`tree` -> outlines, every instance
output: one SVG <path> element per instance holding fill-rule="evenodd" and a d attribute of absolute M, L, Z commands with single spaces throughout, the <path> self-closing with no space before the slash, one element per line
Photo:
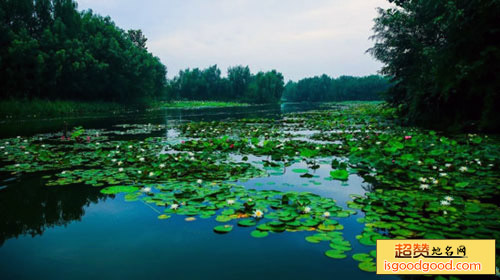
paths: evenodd
<path fill-rule="evenodd" d="M 140 29 L 136 30 L 130 29 L 127 33 L 131 41 L 138 47 L 142 49 L 147 49 L 146 45 L 147 39 Z"/>
<path fill-rule="evenodd" d="M 147 52 L 144 46 L 146 39 L 139 30 L 128 33 L 115 26 L 109 17 L 102 17 L 94 14 L 90 11 L 78 12 L 76 3 L 71 0 L 5 0 L 0 2 L 0 98 L 36 98 L 109 101 L 140 104 L 145 103 L 152 99 L 163 98 L 166 93 L 166 68 L 158 58 Z M 134 34 L 132 39 L 129 34 Z"/>
<path fill-rule="evenodd" d="M 500 29 L 498 29 L 497 17 L 500 12 L 500 2 L 492 0 L 415 0 L 399 1 L 389 0 L 397 7 L 379 10 L 379 16 L 375 20 L 374 33 L 375 45 L 369 51 L 373 56 L 385 64 L 381 72 L 391 77 L 395 86 L 388 92 L 388 101 L 397 108 L 402 118 L 407 122 L 444 128 L 449 127 L 465 129 L 473 127 L 478 129 L 500 131 L 500 116 L 495 111 L 500 105 L 500 80 L 498 76 L 500 68 Z"/>
<path fill-rule="evenodd" d="M 296 82 L 289 81 L 286 86 L 283 94 L 286 101 L 300 102 L 304 101 L 311 102 L 324 102 L 341 101 L 356 100 L 360 101 L 367 100 L 381 100 L 381 94 L 387 90 L 390 86 L 389 81 L 385 78 L 380 76 L 374 75 L 363 77 L 342 76 L 336 79 L 334 79 L 324 74 L 310 78 L 305 78 Z"/>

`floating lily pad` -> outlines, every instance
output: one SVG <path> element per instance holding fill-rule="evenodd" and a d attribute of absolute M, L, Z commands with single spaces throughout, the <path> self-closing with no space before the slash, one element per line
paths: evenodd
<path fill-rule="evenodd" d="M 101 191 L 101 193 L 106 194 L 110 194 L 127 193 L 131 193 L 139 190 L 139 188 L 138 187 L 130 186 L 112 186 L 104 188 Z"/>
<path fill-rule="evenodd" d="M 270 234 L 266 231 L 255 230 L 251 232 L 251 236 L 257 238 L 262 238 L 267 236 Z"/>
<path fill-rule="evenodd" d="M 229 232 L 233 229 L 233 226 L 229 225 L 220 225 L 213 228 L 214 232 L 221 234 L 225 234 Z"/>
<path fill-rule="evenodd" d="M 325 255 L 328 257 L 336 259 L 343 259 L 347 257 L 342 251 L 336 250 L 329 250 L 325 252 Z"/>
<path fill-rule="evenodd" d="M 362 270 L 368 272 L 376 272 L 376 267 L 375 263 L 374 263 L 370 261 L 365 261 L 367 262 L 362 262 L 358 264 L 358 267 Z"/>

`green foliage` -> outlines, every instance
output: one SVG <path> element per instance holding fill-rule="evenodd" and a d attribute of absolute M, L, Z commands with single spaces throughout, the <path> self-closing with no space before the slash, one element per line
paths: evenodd
<path fill-rule="evenodd" d="M 228 78 L 221 77 L 221 72 L 216 64 L 203 70 L 198 68 L 182 70 L 178 73 L 180 74 L 170 81 L 168 86 L 169 98 L 175 100 L 200 100 L 237 101 L 257 104 L 276 103 L 280 101 L 284 88 L 283 78 L 282 74 L 274 70 L 267 72 L 260 72 L 252 76 L 248 67 L 239 66 L 228 68 Z"/>
<path fill-rule="evenodd" d="M 71 101 L 67 100 L 63 101 L 59 100 L 53 100 L 51 101 L 34 98 L 30 100 L 9 99 L 0 101 L 0 117 L 14 117 L 18 118 L 35 117 L 42 117 L 51 116 L 49 117 L 73 116 L 85 114 L 108 113 L 121 111 L 125 111 L 125 106 L 117 103 L 96 101 Z"/>
<path fill-rule="evenodd" d="M 73 0 L 4 0 L 0 4 L 0 98 L 26 98 L 110 101 L 124 103 L 144 103 L 152 99 L 160 98 L 165 93 L 166 77 L 166 69 L 157 57 L 153 57 L 145 48 L 146 40 L 140 30 L 132 30 L 127 33 L 116 26 L 109 17 L 102 17 L 94 14 L 90 11 L 79 12 Z"/>
<path fill-rule="evenodd" d="M 374 75 L 363 77 L 342 76 L 336 79 L 323 74 L 322 76 L 303 79 L 297 82 L 289 81 L 286 85 L 283 97 L 286 101 L 303 102 L 301 101 L 316 102 L 343 101 L 352 100 L 366 101 L 373 100 L 381 100 L 381 93 L 385 92 L 390 86 L 389 81 L 385 78 L 380 76 Z"/>
<path fill-rule="evenodd" d="M 397 108 L 400 114 L 406 122 L 457 129 L 467 129 L 500 130 L 500 115 L 495 111 L 500 105 L 500 80 L 498 76 L 500 68 L 500 54 L 498 20 L 500 9 L 500 2 L 488 0 L 454 1 L 440 0 L 401 1 L 389 0 L 397 7 L 379 10 L 379 16 L 375 21 L 374 32 L 375 46 L 368 51 L 376 58 L 386 64 L 381 73 L 391 76 L 394 84 L 388 95 L 388 101 Z"/>

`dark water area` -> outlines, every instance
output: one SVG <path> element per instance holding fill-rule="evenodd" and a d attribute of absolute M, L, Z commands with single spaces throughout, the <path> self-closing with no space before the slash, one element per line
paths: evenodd
<path fill-rule="evenodd" d="M 325 257 L 324 252 L 329 249 L 328 243 L 310 244 L 303 239 L 310 233 L 304 232 L 289 232 L 282 234 L 273 234 L 259 240 L 250 236 L 251 228 L 239 228 L 226 235 L 213 234 L 212 228 L 218 224 L 214 219 L 199 219 L 189 222 L 184 220 L 184 216 L 173 215 L 169 220 L 159 220 L 160 209 L 140 201 L 126 202 L 123 195 L 106 195 L 99 192 L 100 188 L 86 185 L 56 186 L 45 186 L 44 174 L 12 175 L 4 172 L 0 174 L 0 279 L 159 279 L 163 278 L 180 279 L 401 279 L 397 277 L 378 275 L 361 271 L 351 257 L 339 261 Z M 237 118 L 269 117 L 279 119 L 286 113 L 317 109 L 316 105 L 284 104 L 285 105 L 185 110 L 161 110 L 142 113 L 132 113 L 114 116 L 10 122 L 0 124 L 1 138 L 33 135 L 37 133 L 62 132 L 65 120 L 69 127 L 102 128 L 110 129 L 113 125 L 142 123 L 167 124 L 189 121 L 231 120 Z M 322 180 L 330 172 L 327 162 L 320 162 L 320 168 L 316 170 L 314 182 L 307 181 L 289 170 L 304 167 L 297 162 L 281 175 L 252 179 L 238 184 L 251 188 L 303 191 L 311 192 L 333 198 L 344 208 L 351 194 L 362 194 L 370 190 L 370 186 L 360 177 L 352 174 L 347 182 Z M 356 241 L 355 236 L 362 232 L 364 226 L 355 220 L 364 214 L 360 212 L 343 220 L 345 239 L 351 242 L 353 249 L 350 253 L 365 252 L 369 248 Z M 168 130 L 159 132 L 168 138 Z M 402 279 L 417 279 L 409 277 Z"/>

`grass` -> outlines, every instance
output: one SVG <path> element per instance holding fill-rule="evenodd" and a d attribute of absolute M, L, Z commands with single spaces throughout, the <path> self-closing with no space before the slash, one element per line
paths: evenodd
<path fill-rule="evenodd" d="M 197 108 L 206 107 L 204 108 L 211 107 L 234 107 L 249 106 L 249 104 L 245 103 L 232 102 L 210 101 L 172 101 L 174 102 L 169 102 L 161 103 L 158 107 L 165 108 Z"/>
<path fill-rule="evenodd" d="M 56 100 L 52 101 L 39 99 L 27 100 L 10 99 L 0 101 L 0 117 L 8 119 L 13 118 L 27 118 L 48 117 L 71 116 L 75 116 L 84 114 L 111 113 L 119 111 L 124 111 L 126 108 L 122 105 L 115 103 L 94 101 L 96 102 L 68 101 Z"/>

